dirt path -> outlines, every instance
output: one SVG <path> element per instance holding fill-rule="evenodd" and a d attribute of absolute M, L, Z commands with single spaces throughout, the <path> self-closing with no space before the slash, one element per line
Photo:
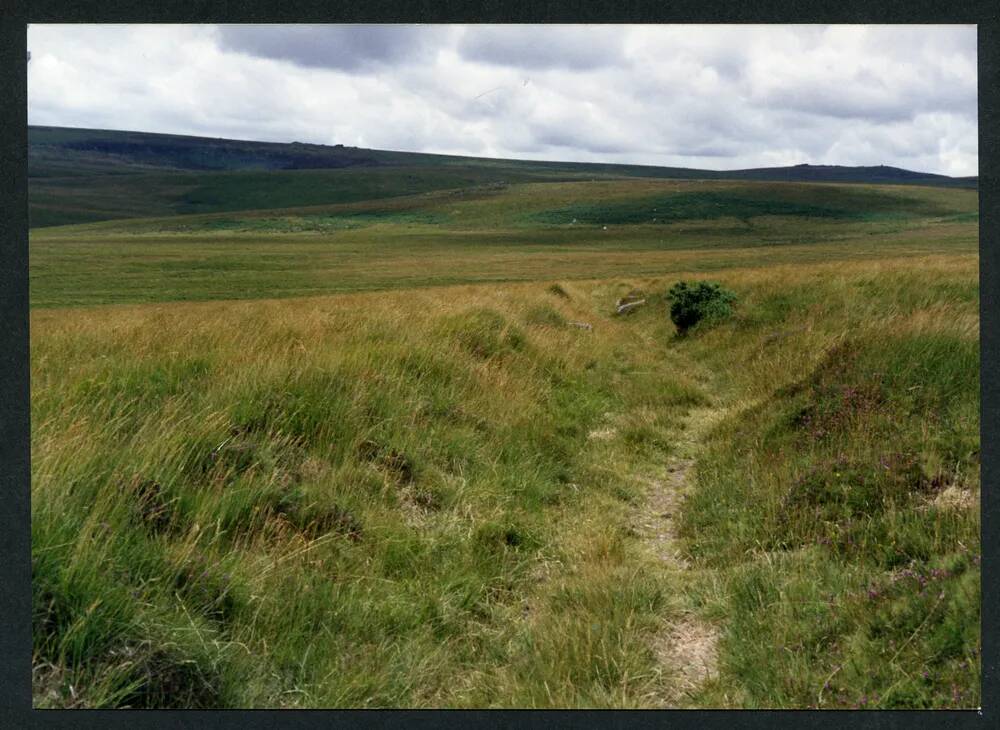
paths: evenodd
<path fill-rule="evenodd" d="M 653 707 L 674 708 L 694 707 L 697 691 L 718 676 L 719 626 L 703 617 L 695 605 L 692 588 L 714 579 L 714 571 L 693 565 L 686 557 L 678 532 L 684 498 L 694 487 L 698 459 L 702 454 L 705 438 L 714 426 L 732 411 L 726 399 L 722 398 L 713 403 L 688 410 L 668 435 L 673 447 L 670 457 L 658 463 L 625 458 L 627 476 L 645 492 L 645 499 L 634 508 L 631 524 L 647 557 L 646 564 L 655 566 L 668 597 L 661 624 L 650 639 L 649 647 L 657 662 L 660 675 L 659 690 L 648 698 Z M 643 414 L 626 412 L 604 413 L 604 418 L 587 436 L 593 447 L 616 450 L 622 432 L 630 419 L 641 421 Z M 662 363 L 664 377 L 669 377 L 672 369 L 682 367 L 690 374 L 701 371 L 702 377 L 696 377 L 706 393 L 721 393 L 712 375 L 696 363 L 675 360 Z M 647 330 L 634 333 L 642 342 L 636 347 L 657 348 L 659 343 Z"/>
<path fill-rule="evenodd" d="M 692 488 L 697 456 L 703 436 L 725 413 L 722 409 L 704 408 L 691 411 L 684 420 L 684 426 L 677 434 L 676 455 L 667 462 L 660 473 L 635 476 L 648 484 L 647 499 L 637 513 L 636 526 L 647 547 L 663 570 L 666 584 L 680 586 L 700 577 L 683 554 L 677 533 L 677 522 L 685 494 Z M 688 609 L 670 614 L 655 636 L 651 647 L 664 673 L 666 689 L 658 704 L 667 707 L 689 707 L 692 695 L 701 685 L 717 675 L 719 628 L 699 617 L 693 610 Z"/>

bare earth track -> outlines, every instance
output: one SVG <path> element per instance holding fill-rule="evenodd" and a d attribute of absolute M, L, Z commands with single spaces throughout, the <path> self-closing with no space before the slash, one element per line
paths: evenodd
<path fill-rule="evenodd" d="M 648 484 L 647 501 L 637 518 L 638 530 L 664 571 L 666 580 L 674 584 L 699 579 L 684 554 L 677 535 L 675 522 L 687 491 L 692 487 L 700 438 L 726 411 L 714 408 L 703 408 L 689 412 L 676 442 L 678 455 L 669 460 L 660 474 L 636 476 Z M 667 688 L 659 704 L 670 707 L 689 706 L 692 696 L 701 685 L 717 676 L 719 628 L 701 618 L 691 609 L 666 619 L 653 640 L 652 649 L 667 678 Z"/>
<path fill-rule="evenodd" d="M 663 583 L 668 586 L 683 586 L 704 578 L 686 557 L 676 527 L 686 494 L 693 488 L 698 453 L 703 435 L 728 412 L 724 408 L 704 407 L 689 411 L 674 434 L 675 454 L 656 470 L 636 469 L 630 477 L 645 486 L 646 500 L 634 511 L 633 528 L 640 538 L 652 564 L 660 570 Z M 694 695 L 704 683 L 717 677 L 719 628 L 699 616 L 695 610 L 688 606 L 667 613 L 650 646 L 663 678 L 662 690 L 654 703 L 660 707 L 694 707 Z M 614 425 L 604 425 L 588 434 L 590 441 L 611 442 L 620 432 Z M 605 414 L 607 420 L 620 421 L 611 414 Z"/>

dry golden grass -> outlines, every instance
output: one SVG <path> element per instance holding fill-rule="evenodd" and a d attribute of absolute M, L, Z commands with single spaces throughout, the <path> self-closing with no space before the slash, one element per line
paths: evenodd
<path fill-rule="evenodd" d="M 857 591 L 889 574 L 875 536 L 859 556 L 796 543 L 777 533 L 783 492 L 826 453 L 824 444 L 780 452 L 768 447 L 770 417 L 788 405 L 780 389 L 816 372 L 836 344 L 849 341 L 880 363 L 887 336 L 913 347 L 930 369 L 925 387 L 953 398 L 954 418 L 920 428 L 921 409 L 891 411 L 902 424 L 893 447 L 918 449 L 928 470 L 979 432 L 963 353 L 978 338 L 976 256 L 959 254 L 848 261 L 760 267 L 761 259 L 741 251 L 716 278 L 741 296 L 734 320 L 676 340 L 661 297 L 673 281 L 699 273 L 654 274 L 622 253 L 620 277 L 559 281 L 567 297 L 551 293 L 548 282 L 450 286 L 293 299 L 136 304 L 32 311 L 33 478 L 36 704 L 60 706 L 417 706 L 636 707 L 662 704 L 800 706 L 815 702 L 815 680 L 847 651 L 810 645 L 785 662 L 763 652 L 767 641 L 790 646 L 818 633 L 861 644 L 874 663 L 889 649 L 868 635 L 882 614 L 861 600 L 822 614 L 797 615 L 795 602 L 761 607 L 745 599 L 755 584 L 795 601 L 811 589 Z M 844 693 L 880 691 L 888 706 L 953 705 L 948 682 L 971 691 L 971 612 L 971 567 L 946 589 L 961 628 L 960 652 L 945 641 L 939 675 L 919 688 L 901 683 L 943 638 L 936 621 L 881 673 L 838 673 Z M 667 567 L 631 527 L 649 496 L 647 476 L 675 458 L 698 458 L 698 480 L 681 506 L 684 571 Z M 948 498 L 947 510 L 893 506 L 891 537 L 915 543 L 937 529 L 927 566 L 958 565 L 956 542 L 973 540 L 979 525 L 967 502 Z M 723 627 L 717 680 L 702 686 L 668 657 L 686 655 L 662 628 L 695 619 Z M 884 422 L 855 418 L 839 446 L 860 460 L 885 439 Z M 631 317 L 612 317 L 614 299 L 637 286 L 651 303 Z M 958 489 L 972 489 L 975 457 L 954 474 Z M 723 415 L 711 428 L 684 429 L 692 415 Z M 941 362 L 940 336 L 959 343 L 955 363 Z M 160 527 L 147 501 L 159 498 L 170 522 Z M 591 331 L 565 326 L 565 321 L 589 322 Z M 890 623 L 886 641 L 907 629 Z M 892 388 L 911 388 L 905 372 Z"/>

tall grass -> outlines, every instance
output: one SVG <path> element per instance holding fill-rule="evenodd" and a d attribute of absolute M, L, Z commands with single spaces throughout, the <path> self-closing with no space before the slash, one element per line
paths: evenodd
<path fill-rule="evenodd" d="M 662 296 L 676 277 L 629 276 L 601 281 L 455 287 L 295 300 L 140 305 L 35 311 L 32 316 L 32 525 L 34 677 L 35 705 L 69 707 L 651 706 L 669 692 L 670 668 L 659 665 L 651 647 L 664 619 L 694 610 L 722 628 L 721 674 L 692 700 L 704 706 L 974 706 L 979 698 L 978 386 L 976 257 L 955 255 L 889 263 L 814 264 L 712 273 L 741 297 L 733 320 L 675 339 Z M 669 460 L 692 407 L 726 409 L 727 417 L 709 434 L 680 520 L 686 549 L 699 570 L 670 578 L 648 554 L 631 525 L 647 488 L 636 476 Z M 615 298 L 638 286 L 651 303 L 630 317 L 611 317 Z M 589 438 L 610 419 L 621 425 L 613 439 Z"/>
<path fill-rule="evenodd" d="M 976 260 L 956 257 L 913 267 L 857 266 L 812 273 L 784 271 L 735 281 L 746 299 L 736 320 L 681 345 L 698 359 L 714 363 L 722 387 L 730 389 L 733 412 L 712 434 L 698 468 L 698 485 L 684 512 L 683 529 L 691 552 L 700 562 L 719 568 L 724 580 L 702 598 L 726 623 L 722 679 L 701 698 L 708 703 L 725 702 L 722 686 L 737 705 L 756 707 L 977 707 L 980 701 L 979 380 Z"/>
<path fill-rule="evenodd" d="M 664 604 L 663 587 L 633 557 L 623 526 L 640 489 L 585 447 L 588 429 L 608 411 L 698 396 L 698 388 L 652 352 L 628 352 L 631 330 L 602 316 L 597 333 L 564 327 L 565 319 L 595 318 L 586 290 L 567 285 L 557 297 L 540 285 L 513 290 L 456 290 L 317 300 L 36 312 L 33 321 L 33 570 L 36 704 L 43 706 L 339 706 L 598 705 L 635 706 L 662 681 L 646 645 Z M 667 413 L 647 428 L 663 442 Z"/>

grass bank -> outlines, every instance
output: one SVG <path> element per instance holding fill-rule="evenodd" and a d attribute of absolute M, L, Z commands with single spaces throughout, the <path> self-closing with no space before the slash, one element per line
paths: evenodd
<path fill-rule="evenodd" d="M 814 272 L 787 270 L 731 279 L 743 301 L 736 319 L 677 346 L 713 369 L 732 413 L 710 433 L 698 464 L 697 485 L 683 513 L 682 532 L 695 562 L 718 569 L 719 581 L 701 587 L 704 610 L 724 622 L 720 682 L 702 695 L 704 704 L 749 707 L 896 708 L 978 707 L 980 702 L 979 360 L 977 262 L 973 256 L 907 266 L 895 264 L 855 265 Z"/>

